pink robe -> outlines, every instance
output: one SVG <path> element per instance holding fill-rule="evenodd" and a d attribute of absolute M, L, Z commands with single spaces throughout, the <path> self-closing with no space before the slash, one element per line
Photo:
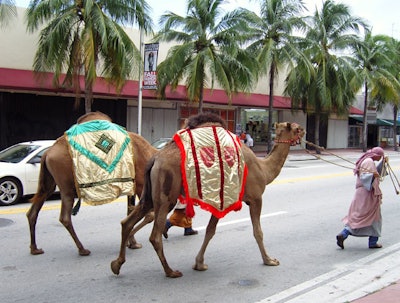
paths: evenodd
<path fill-rule="evenodd" d="M 379 185 L 379 178 L 374 178 L 370 192 L 364 187 L 360 179 L 359 175 L 357 175 L 356 188 L 355 194 L 350 206 L 347 216 L 342 220 L 344 224 L 352 229 L 358 229 L 372 226 L 373 224 L 381 221 L 381 214 L 380 207 L 382 199 L 382 194 Z M 361 168 L 367 170 L 370 172 L 376 172 L 377 169 L 372 158 L 367 158 L 361 163 Z M 363 235 L 367 235 L 363 231 Z"/>

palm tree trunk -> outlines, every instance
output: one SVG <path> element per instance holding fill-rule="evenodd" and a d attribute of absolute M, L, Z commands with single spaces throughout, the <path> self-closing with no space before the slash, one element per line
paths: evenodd
<path fill-rule="evenodd" d="M 203 89 L 204 91 L 203 87 L 203 85 L 200 89 L 199 96 L 199 104 L 198 111 L 199 113 L 203 113 Z"/>
<path fill-rule="evenodd" d="M 364 94 L 364 101 L 363 120 L 363 130 L 362 134 L 363 136 L 362 142 L 363 152 L 366 152 L 367 148 L 367 131 L 368 127 L 367 120 L 367 116 L 368 98 L 368 85 L 366 81 L 365 80 L 364 87 L 365 87 Z"/>
<path fill-rule="evenodd" d="M 85 83 L 85 113 L 88 113 L 92 111 L 91 107 L 93 99 L 93 89 L 92 85 L 86 82 Z"/>
<path fill-rule="evenodd" d="M 399 150 L 398 146 L 397 137 L 397 121 L 398 109 L 397 105 L 393 105 L 394 122 L 393 125 L 393 135 L 394 151 L 398 151 Z"/>
<path fill-rule="evenodd" d="M 318 146 L 320 146 L 320 139 L 319 141 L 320 133 L 320 112 L 318 111 L 316 111 L 315 116 L 315 144 Z M 320 148 L 316 148 L 316 153 L 318 154 L 322 153 L 321 152 Z"/>
<path fill-rule="evenodd" d="M 272 146 L 272 124 L 273 104 L 274 84 L 275 68 L 273 63 L 272 62 L 270 70 L 269 89 L 269 104 L 268 113 L 269 111 L 268 118 L 268 123 L 267 142 L 267 153 L 271 152 Z"/>

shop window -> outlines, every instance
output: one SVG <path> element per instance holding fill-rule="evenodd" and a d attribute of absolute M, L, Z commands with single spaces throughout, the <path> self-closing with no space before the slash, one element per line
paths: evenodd
<path fill-rule="evenodd" d="M 243 109 L 241 112 L 241 120 L 242 130 L 250 134 L 255 142 L 263 142 L 263 143 L 267 141 L 268 131 L 268 123 L 269 111 L 262 109 Z M 275 122 L 277 121 L 278 111 L 273 111 L 272 121 Z"/>

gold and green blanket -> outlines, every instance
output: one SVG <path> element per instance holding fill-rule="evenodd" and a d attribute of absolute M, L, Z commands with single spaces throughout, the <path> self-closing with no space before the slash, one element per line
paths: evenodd
<path fill-rule="evenodd" d="M 202 208 L 209 211 L 215 216 L 219 218 L 223 217 L 229 212 L 233 210 L 237 211 L 241 209 L 247 173 L 247 169 L 240 145 L 241 145 L 239 138 L 235 135 L 222 127 L 213 126 L 190 129 L 184 129 L 177 132 L 173 138 L 180 150 L 181 154 L 181 169 L 184 192 L 185 196 L 179 197 L 183 203 L 187 203 L 186 214 L 190 217 L 194 217 L 194 205 L 198 205 Z"/>
<path fill-rule="evenodd" d="M 111 202 L 121 195 L 133 195 L 135 183 L 134 182 L 135 174 L 132 145 L 131 140 L 127 132 L 123 127 L 105 120 L 95 120 L 74 125 L 64 133 L 69 144 L 69 148 L 73 163 L 75 181 L 78 195 L 81 199 L 87 203 L 96 205 Z"/>

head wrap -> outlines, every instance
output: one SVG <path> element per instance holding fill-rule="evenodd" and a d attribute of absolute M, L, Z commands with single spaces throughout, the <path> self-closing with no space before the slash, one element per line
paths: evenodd
<path fill-rule="evenodd" d="M 357 161 L 355 165 L 355 169 L 353 170 L 354 174 L 358 174 L 359 171 L 362 163 L 366 158 L 372 158 L 376 156 L 380 156 L 383 157 L 384 155 L 384 150 L 380 147 L 375 147 L 369 150 L 360 157 Z"/>

